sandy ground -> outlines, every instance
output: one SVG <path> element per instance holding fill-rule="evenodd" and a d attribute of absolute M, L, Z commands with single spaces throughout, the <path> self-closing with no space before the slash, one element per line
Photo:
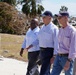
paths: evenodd
<path fill-rule="evenodd" d="M 0 57 L 0 75 L 26 75 L 27 66 L 27 62 L 24 62 L 13 59 L 10 58 L 6 58 Z M 65 75 L 63 73 L 60 75 Z"/>

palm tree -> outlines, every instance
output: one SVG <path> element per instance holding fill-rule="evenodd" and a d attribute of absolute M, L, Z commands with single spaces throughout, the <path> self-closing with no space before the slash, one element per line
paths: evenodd
<path fill-rule="evenodd" d="M 66 11 L 67 13 L 68 9 L 66 6 L 61 6 L 59 13 L 60 12 Z"/>
<path fill-rule="evenodd" d="M 29 17 L 30 11 L 30 4 L 29 6 L 27 2 L 26 4 L 24 4 L 22 9 L 23 13 L 24 13 L 28 16 L 26 17 Z"/>
<path fill-rule="evenodd" d="M 39 16 L 42 12 L 43 10 L 44 12 L 44 7 L 42 5 L 38 5 L 37 13 Z"/>
<path fill-rule="evenodd" d="M 39 0 L 37 3 L 37 0 L 23 0 L 23 3 L 25 3 L 23 6 L 22 11 L 28 16 L 29 14 L 30 17 L 34 17 L 42 13 L 43 10 L 44 12 L 44 7 L 41 5 L 40 4 Z"/>
<path fill-rule="evenodd" d="M 31 15 L 32 17 L 36 16 L 36 12 L 37 14 L 36 9 L 36 4 L 35 0 L 32 0 L 31 3 Z"/>

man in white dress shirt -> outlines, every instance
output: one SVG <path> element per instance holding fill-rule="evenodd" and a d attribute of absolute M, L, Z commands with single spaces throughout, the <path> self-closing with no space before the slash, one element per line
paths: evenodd
<path fill-rule="evenodd" d="M 40 29 L 39 30 L 38 23 L 38 19 L 35 19 L 31 20 L 31 22 L 30 27 L 27 32 L 23 43 L 22 46 L 20 53 L 20 56 L 22 56 L 24 48 L 25 50 L 25 47 L 28 51 L 28 63 L 27 74 L 25 75 L 35 75 L 35 73 L 37 69 L 37 62 L 40 50 L 39 47 L 39 45 L 34 46 L 31 48 L 26 48 L 34 42 L 34 41 L 38 39 L 37 36 Z M 36 75 L 38 75 L 37 73 Z M 33 72 L 32 73 L 32 71 L 33 71 Z"/>
<path fill-rule="evenodd" d="M 46 11 L 41 15 L 43 20 L 44 24 L 41 28 L 38 34 L 38 40 L 40 49 L 40 53 L 42 62 L 41 70 L 40 71 L 40 75 L 50 75 L 50 65 L 51 67 L 50 59 L 52 61 L 54 53 L 55 55 L 58 48 L 58 38 L 57 40 L 58 34 L 58 27 L 52 23 L 52 18 L 53 16 L 51 12 L 50 11 Z M 29 46 L 29 48 L 35 45 L 37 45 L 37 41 L 35 42 L 33 42 L 32 45 Z"/>
<path fill-rule="evenodd" d="M 41 56 L 42 62 L 41 70 L 40 71 L 40 75 L 50 75 L 50 67 L 51 65 L 50 60 L 52 60 L 54 53 L 55 55 L 58 48 L 58 38 L 57 40 L 58 34 L 58 27 L 52 23 L 52 18 L 53 16 L 51 12 L 50 11 L 46 11 L 40 16 L 42 16 L 43 22 L 44 24 L 39 32 L 38 36 L 40 49 Z"/>

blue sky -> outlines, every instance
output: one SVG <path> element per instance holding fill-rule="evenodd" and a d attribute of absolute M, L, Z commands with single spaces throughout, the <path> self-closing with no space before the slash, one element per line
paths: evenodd
<path fill-rule="evenodd" d="M 71 14 L 69 15 L 76 16 L 76 0 L 40 0 L 43 2 L 41 4 L 44 6 L 45 10 L 49 10 L 50 11 L 54 14 L 58 13 L 61 7 L 61 6 L 65 6 L 68 7 L 68 12 Z M 20 5 L 19 4 L 17 8 L 20 10 L 21 10 L 22 6 Z"/>
<path fill-rule="evenodd" d="M 70 14 L 71 15 L 76 16 L 76 0 L 43 0 L 42 3 L 43 7 L 44 5 L 45 10 L 49 10 L 54 14 L 58 13 L 61 6 L 65 6 L 68 7 L 68 11 Z"/>

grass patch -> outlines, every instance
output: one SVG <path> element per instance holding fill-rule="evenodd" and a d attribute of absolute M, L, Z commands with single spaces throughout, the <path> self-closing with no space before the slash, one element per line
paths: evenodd
<path fill-rule="evenodd" d="M 4 34 L 0 34 L 0 55 L 1 55 L 5 57 L 15 58 L 15 59 L 27 61 L 27 52 L 24 52 L 23 57 L 20 57 L 19 53 L 21 48 L 22 43 L 24 39 L 24 36 L 22 35 L 18 35 Z"/>

